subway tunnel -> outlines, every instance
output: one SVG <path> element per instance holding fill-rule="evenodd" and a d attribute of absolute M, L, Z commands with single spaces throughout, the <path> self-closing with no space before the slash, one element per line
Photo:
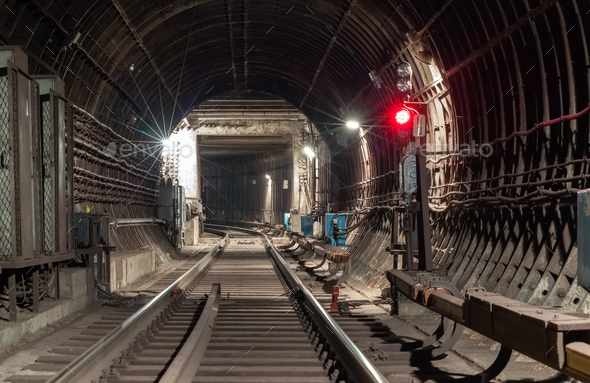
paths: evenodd
<path fill-rule="evenodd" d="M 366 306 L 405 318 L 403 324 L 429 334 L 438 321 L 449 340 L 406 360 L 396 376 L 392 354 L 363 339 L 349 355 L 331 343 L 329 333 L 317 340 L 333 363 L 327 369 L 339 381 L 446 381 L 472 378 L 476 381 L 590 381 L 590 255 L 585 233 L 588 228 L 588 162 L 590 94 L 590 2 L 578 0 L 335 0 L 331 1 L 181 0 L 0 0 L 0 245 L 1 347 L 8 350 L 39 340 L 34 333 L 49 324 L 105 302 L 143 302 L 127 290 L 138 281 L 157 280 L 184 261 L 206 255 L 224 234 L 232 238 L 224 253 L 254 255 L 248 241 L 271 254 L 276 250 L 304 283 L 323 291 L 318 301 L 328 312 L 337 287 L 353 307 L 352 317 Z M 2 381 L 33 381 L 31 375 L 7 369 Z M 285 281 L 289 299 L 303 300 L 307 293 Z M 511 362 L 485 375 L 499 353 Z M 382 378 L 358 378 L 374 363 Z M 55 376 L 76 361 L 56 360 Z M 240 381 L 282 381 L 275 377 L 263 380 L 253 372 Z M 76 369 L 65 381 L 85 381 Z M 249 269 L 236 257 L 234 271 Z M 419 367 L 430 356 L 436 366 Z M 441 356 L 431 350 L 450 344 Z M 305 319 L 311 305 L 296 314 Z M 237 235 L 237 228 L 259 231 Z M 67 310 L 55 306 L 70 299 Z M 283 263 L 272 262 L 278 275 Z M 202 280 L 216 284 L 209 273 Z"/>

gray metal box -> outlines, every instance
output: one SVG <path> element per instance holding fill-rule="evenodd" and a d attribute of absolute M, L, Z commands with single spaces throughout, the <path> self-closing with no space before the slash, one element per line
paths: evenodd
<path fill-rule="evenodd" d="M 41 256 L 41 211 L 38 198 L 40 174 L 39 165 L 41 141 L 39 131 L 39 84 L 28 75 L 27 58 L 18 47 L 0 47 L 0 267 L 5 268 L 16 268 L 25 266 L 23 262 Z"/>
<path fill-rule="evenodd" d="M 73 210 L 67 202 L 66 194 L 67 186 L 66 168 L 69 156 L 73 156 L 73 150 L 66 151 L 66 136 L 72 134 L 72 125 L 68 115 L 69 104 L 63 95 L 63 80 L 53 75 L 34 76 L 40 87 L 42 147 L 40 162 L 42 180 L 39 197 L 42 207 L 43 236 L 42 251 L 45 255 L 62 255 L 73 249 L 68 249 L 68 231 L 71 227 Z"/>
<path fill-rule="evenodd" d="M 186 201 L 184 187 L 176 185 L 160 185 L 159 187 L 158 208 L 157 209 L 158 217 L 165 220 L 169 231 L 172 232 L 170 239 L 177 248 L 181 248 L 186 227 Z"/>
<path fill-rule="evenodd" d="M 577 274 L 578 272 L 578 285 L 585 287 L 590 287 L 590 189 L 578 192 L 578 214 L 577 223 L 578 265 Z"/>

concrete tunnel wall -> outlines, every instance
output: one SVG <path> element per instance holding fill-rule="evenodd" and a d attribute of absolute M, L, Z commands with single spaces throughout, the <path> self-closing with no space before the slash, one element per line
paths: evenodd
<path fill-rule="evenodd" d="M 37 2 L 11 0 L 0 11 L 0 39 L 6 44 L 21 44 L 30 56 L 30 73 L 56 73 L 65 79 L 67 97 L 82 111 L 75 116 L 77 123 L 93 118 L 97 131 L 106 134 L 106 125 L 123 138 L 139 141 L 165 135 L 180 121 L 184 112 L 213 96 L 227 94 L 243 87 L 275 93 L 303 110 L 317 128 L 332 153 L 332 200 L 342 210 L 375 210 L 351 241 L 359 245 L 352 277 L 374 286 L 385 286 L 384 272 L 392 262 L 382 249 L 392 228 L 381 207 L 399 204 L 397 168 L 406 140 L 386 127 L 386 105 L 394 101 L 385 86 L 378 90 L 371 83 L 367 72 L 373 71 L 391 88 L 395 62 L 408 61 L 414 69 L 412 101 L 426 103 L 429 120 L 426 140 L 431 146 L 492 145 L 490 157 L 445 153 L 429 156 L 431 220 L 433 227 L 433 248 L 437 267 L 446 269 L 461 288 L 478 285 L 530 303 L 560 305 L 586 312 L 590 311 L 590 296 L 576 284 L 577 266 L 575 191 L 587 188 L 589 115 L 539 128 L 535 124 L 584 110 L 589 104 L 588 5 L 575 0 L 526 0 L 494 1 L 462 0 L 319 2 L 313 4 L 313 15 L 298 1 L 276 7 L 263 3 L 248 8 L 250 24 L 228 24 L 228 16 L 242 17 L 243 8 L 228 8 L 225 2 L 190 3 L 170 1 L 161 7 L 147 2 L 141 11 L 131 2 L 119 1 L 119 8 L 108 2 L 84 3 L 55 1 L 42 7 Z M 79 166 L 77 203 L 123 204 L 131 194 L 126 183 L 143 186 L 140 204 L 152 205 L 155 186 L 140 180 L 158 175 L 158 166 L 139 165 L 136 176 L 113 172 L 101 161 L 88 161 Z M 344 141 L 336 125 L 352 113 L 377 128 Z M 413 59 L 418 46 L 407 43 L 406 32 L 417 29 L 426 48 L 433 53 L 439 72 Z M 118 180 L 116 198 L 102 192 L 101 171 Z M 256 47 L 246 61 L 246 50 L 230 48 L 229 40 Z M 194 26 L 200 37 L 189 39 Z M 193 64 L 185 72 L 183 62 Z M 242 41 L 247 29 L 248 41 Z"/>

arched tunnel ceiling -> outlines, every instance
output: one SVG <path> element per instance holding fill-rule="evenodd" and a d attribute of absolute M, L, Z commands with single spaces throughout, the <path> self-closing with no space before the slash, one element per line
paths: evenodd
<path fill-rule="evenodd" d="M 348 105 L 370 83 L 369 70 L 379 71 L 402 52 L 402 59 L 414 62 L 407 50 L 406 32 L 414 25 L 419 26 L 441 6 L 441 1 L 421 1 L 417 10 L 403 1 L 264 1 L 241 0 L 161 1 L 104 0 L 86 1 L 57 0 L 1 1 L 2 39 L 6 44 L 23 46 L 28 54 L 45 63 L 32 63 L 34 72 L 54 71 L 65 79 L 68 97 L 79 106 L 106 121 L 110 119 L 123 122 L 130 107 L 149 124 L 174 125 L 193 106 L 215 96 L 231 94 L 236 91 L 257 90 L 278 95 L 300 108 L 316 123 L 333 122 L 342 116 Z M 415 87 L 422 87 L 422 79 L 417 75 Z"/>
<path fill-rule="evenodd" d="M 299 108 L 324 132 L 347 115 L 374 116 L 382 102 L 390 102 L 394 63 L 405 59 L 415 68 L 413 100 L 427 101 L 449 95 L 454 102 L 437 111 L 439 127 L 446 124 L 459 141 L 475 139 L 483 142 L 531 127 L 534 123 L 578 110 L 588 102 L 587 5 L 575 0 L 472 0 L 272 1 L 234 0 L 172 1 L 95 0 L 91 1 L 53 0 L 2 0 L 0 10 L 0 39 L 6 44 L 21 45 L 30 56 L 32 73 L 55 72 L 65 79 L 67 95 L 71 101 L 128 137 L 145 139 L 140 130 L 154 130 L 151 136 L 162 135 L 193 107 L 215 96 L 223 97 L 253 90 L 276 94 Z M 431 68 L 413 59 L 417 46 L 408 43 L 405 33 L 412 29 L 420 30 L 440 69 L 443 78 L 435 82 Z M 368 75 L 371 70 L 380 75 L 386 86 L 379 91 L 373 87 Z M 149 127 L 138 123 L 132 131 L 121 124 L 134 121 L 133 115 L 138 115 Z"/>
<path fill-rule="evenodd" d="M 412 0 L 292 1 L 217 0 L 213 1 L 129 0 L 0 0 L 0 42 L 22 46 L 30 57 L 30 73 L 57 73 L 65 79 L 67 97 L 76 105 L 128 138 L 145 139 L 141 122 L 128 130 L 121 123 L 134 121 L 133 111 L 157 134 L 165 134 L 190 108 L 214 97 L 227 97 L 251 90 L 274 94 L 301 108 L 323 134 L 349 114 L 378 115 L 381 103 L 390 102 L 394 63 L 405 59 L 414 69 L 412 100 L 426 104 L 429 120 L 426 142 L 452 149 L 463 143 L 490 144 L 490 156 L 437 152 L 428 156 L 429 200 L 433 230 L 434 262 L 454 276 L 452 282 L 461 287 L 479 286 L 532 304 L 561 305 L 586 312 L 590 311 L 590 297 L 576 285 L 576 192 L 590 187 L 588 176 L 588 138 L 590 3 L 578 0 Z M 388 141 L 387 130 L 363 130 L 352 141 L 331 154 L 324 150 L 324 184 L 321 203 L 337 203 L 336 211 L 391 210 L 402 203 L 399 169 L 400 151 Z M 358 261 L 353 276 L 382 288 L 385 274 L 374 273 L 374 254 L 383 250 L 375 248 Z M 434 57 L 439 70 L 419 63 L 413 58 L 417 46 L 408 44 L 405 32 L 416 28 Z M 92 182 L 80 182 L 84 199 L 120 203 L 93 186 Z M 384 242 L 391 239 L 391 226 L 385 213 L 373 217 Z M 373 86 L 367 74 L 374 69 L 385 85 L 380 91 Z M 154 204 L 156 176 L 151 187 L 142 203 Z M 105 126 L 92 123 L 87 131 Z M 371 246 L 380 244 L 369 235 Z M 333 139 L 344 135 L 335 129 Z M 141 176 L 132 182 L 142 184 Z"/>

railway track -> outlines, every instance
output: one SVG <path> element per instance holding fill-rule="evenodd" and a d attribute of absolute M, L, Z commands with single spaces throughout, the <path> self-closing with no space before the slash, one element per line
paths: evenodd
<path fill-rule="evenodd" d="M 168 286 L 156 297 L 83 352 L 47 382 L 220 382 L 387 382 L 323 309 L 320 304 L 304 286 L 263 234 L 252 231 L 234 229 L 230 234 L 238 237 L 226 248 L 229 235 L 218 231 L 218 235 L 225 235 L 220 245 Z M 112 326 L 123 319 L 122 315 L 103 318 Z"/>
<path fill-rule="evenodd" d="M 8 382 L 219 382 L 386 382 L 382 374 L 394 382 L 445 381 L 489 381 L 477 378 L 480 370 L 451 354 L 444 360 L 432 360 L 427 352 L 406 352 L 420 348 L 420 339 L 425 337 L 399 318 L 385 315 L 357 314 L 346 316 L 326 314 L 331 302 L 330 286 L 311 278 L 304 270 L 296 271 L 297 259 L 282 258 L 262 234 L 252 231 L 239 232 L 233 228 L 216 232 L 225 238 L 220 245 L 200 260 L 189 260 L 154 283 L 151 289 L 164 291 L 158 297 L 135 313 L 131 307 L 112 308 L 80 335 L 67 340 L 27 368 L 39 375 L 16 376 Z M 222 250 L 229 236 L 233 237 L 230 244 Z"/>
<path fill-rule="evenodd" d="M 62 337 L 50 336 L 50 341 L 42 341 L 42 348 L 45 352 L 35 357 L 30 364 L 24 365 L 22 370 L 0 380 L 12 383 L 26 383 L 45 382 L 71 362 L 79 355 L 89 348 L 137 311 L 141 304 L 141 299 L 131 299 L 126 301 L 105 301 L 104 305 L 76 318 L 70 325 L 70 331 L 55 330 L 57 334 L 61 334 Z M 203 257 L 196 257 L 175 261 L 174 265 L 149 281 L 139 282 L 143 287 L 141 291 L 162 291 L 196 264 Z M 5 360 L 4 366 L 8 367 Z"/>

